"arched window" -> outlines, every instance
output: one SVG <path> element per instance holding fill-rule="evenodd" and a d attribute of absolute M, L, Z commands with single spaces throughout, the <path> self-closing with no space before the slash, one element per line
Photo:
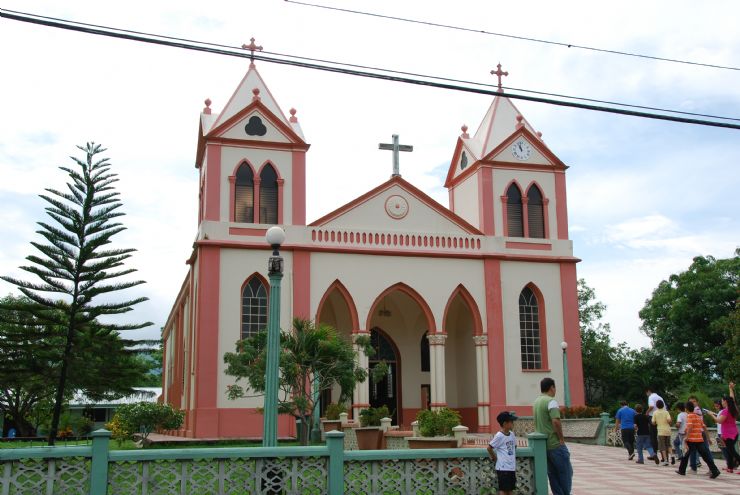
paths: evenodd
<path fill-rule="evenodd" d="M 420 346 L 420 350 L 421 372 L 430 372 L 430 348 L 428 338 L 428 332 L 425 332 L 421 339 Z"/>
<path fill-rule="evenodd" d="M 242 163 L 237 170 L 235 179 L 234 210 L 234 222 L 254 223 L 254 186 L 253 173 L 251 167 L 246 163 Z"/>
<path fill-rule="evenodd" d="M 535 294 L 530 287 L 525 287 L 521 292 L 519 298 L 520 333 L 522 369 L 542 369 L 542 352 L 539 313 L 539 305 Z"/>
<path fill-rule="evenodd" d="M 259 223 L 266 224 L 278 224 L 278 192 L 277 175 L 273 167 L 268 163 L 263 169 L 260 175 L 260 190 L 259 199 L 260 205 Z"/>
<path fill-rule="evenodd" d="M 511 184 L 506 193 L 507 199 L 506 211 L 507 219 L 507 236 L 514 237 L 524 237 L 523 217 L 522 208 L 522 197 L 521 192 L 516 184 Z"/>
<path fill-rule="evenodd" d="M 531 185 L 527 194 L 528 201 L 527 205 L 528 209 L 528 233 L 530 238 L 545 238 L 544 210 L 543 209 L 543 199 L 540 189 L 535 185 Z"/>
<path fill-rule="evenodd" d="M 241 332 L 241 338 L 244 339 L 252 336 L 261 331 L 266 329 L 267 325 L 267 297 L 268 293 L 265 285 L 259 277 L 253 276 L 244 286 L 242 290 L 242 309 Z"/>

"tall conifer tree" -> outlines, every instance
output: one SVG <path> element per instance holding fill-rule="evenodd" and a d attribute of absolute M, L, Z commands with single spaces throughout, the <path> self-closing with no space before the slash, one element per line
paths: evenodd
<path fill-rule="evenodd" d="M 52 420 L 49 435 L 49 445 L 53 445 L 57 434 L 61 411 L 69 380 L 78 370 L 70 370 L 70 365 L 79 366 L 78 354 L 89 352 L 89 339 L 97 336 L 110 338 L 120 331 L 138 329 L 151 325 L 151 322 L 123 324 L 103 322 L 97 319 L 130 312 L 135 304 L 146 301 L 146 296 L 120 302 L 113 301 L 112 293 L 140 285 L 145 281 L 119 280 L 137 270 L 120 268 L 136 249 L 116 249 L 110 247 L 112 237 L 126 228 L 122 224 L 113 220 L 125 214 L 118 210 L 122 204 L 113 186 L 118 180 L 110 170 L 109 159 L 96 156 L 105 151 L 100 145 L 91 142 L 77 147 L 87 155 L 84 161 L 71 156 L 76 168 L 60 167 L 68 175 L 67 192 L 46 188 L 47 194 L 39 195 L 47 204 L 45 210 L 53 223 L 37 222 L 41 229 L 37 231 L 47 242 L 30 242 L 42 254 L 25 257 L 31 264 L 19 268 L 37 277 L 41 281 L 33 282 L 6 276 L 0 278 L 17 286 L 31 302 L 20 302 L 5 308 L 28 313 L 33 316 L 34 324 L 58 329 L 62 344 Z M 98 301 L 102 295 L 106 301 Z"/>

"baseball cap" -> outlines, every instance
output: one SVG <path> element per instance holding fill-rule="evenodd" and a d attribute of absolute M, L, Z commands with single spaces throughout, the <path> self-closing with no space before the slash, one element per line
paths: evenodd
<path fill-rule="evenodd" d="M 499 425 L 503 425 L 504 422 L 509 421 L 513 421 L 518 419 L 514 413 L 508 411 L 504 411 L 499 413 L 496 419 L 499 424 Z"/>

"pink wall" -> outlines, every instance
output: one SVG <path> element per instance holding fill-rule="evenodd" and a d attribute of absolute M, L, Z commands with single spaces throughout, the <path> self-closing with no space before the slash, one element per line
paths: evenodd
<path fill-rule="evenodd" d="M 569 385 L 572 405 L 585 405 L 584 381 L 583 381 L 580 325 L 578 311 L 576 263 L 560 263 L 561 288 L 563 311 L 563 317 L 564 339 L 568 344 L 567 352 Z"/>
<path fill-rule="evenodd" d="M 490 405 L 489 409 L 491 417 L 489 423 L 494 425 L 496 412 L 506 405 L 506 374 L 504 350 L 504 331 L 502 305 L 501 272 L 500 260 L 484 258 L 484 276 L 486 291 L 486 323 L 488 338 L 489 386 Z"/>

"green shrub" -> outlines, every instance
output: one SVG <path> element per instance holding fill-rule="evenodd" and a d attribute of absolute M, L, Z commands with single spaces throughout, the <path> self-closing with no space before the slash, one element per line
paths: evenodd
<path fill-rule="evenodd" d="M 599 418 L 601 413 L 604 412 L 602 408 L 598 406 L 577 406 L 567 407 L 561 406 L 561 417 L 570 419 L 577 418 Z"/>
<path fill-rule="evenodd" d="M 81 416 L 76 418 L 74 422 L 74 429 L 76 432 L 77 436 L 87 436 L 91 433 L 94 426 L 94 422 L 89 418 L 85 416 Z"/>
<path fill-rule="evenodd" d="M 452 436 L 452 428 L 461 424 L 461 417 L 459 412 L 455 410 L 447 408 L 442 408 L 438 410 L 423 410 L 418 412 L 416 418 L 417 419 L 420 433 L 423 437 L 446 436 Z"/>
<path fill-rule="evenodd" d="M 325 416 L 327 420 L 339 420 L 339 415 L 347 412 L 347 408 L 342 404 L 330 403 L 326 408 L 325 412 Z"/>
<path fill-rule="evenodd" d="M 148 436 L 152 431 L 159 430 L 169 430 L 181 428 L 184 418 L 184 412 L 173 408 L 171 405 L 148 402 L 141 402 L 137 403 L 124 405 L 117 409 L 114 419 L 120 424 L 123 431 L 127 432 L 131 435 L 137 432 L 141 434 L 143 440 L 146 440 Z"/>
<path fill-rule="evenodd" d="M 361 427 L 374 426 L 380 426 L 380 420 L 385 417 L 390 417 L 390 412 L 387 406 L 380 406 L 382 407 L 364 409 L 360 411 L 360 423 Z"/>

